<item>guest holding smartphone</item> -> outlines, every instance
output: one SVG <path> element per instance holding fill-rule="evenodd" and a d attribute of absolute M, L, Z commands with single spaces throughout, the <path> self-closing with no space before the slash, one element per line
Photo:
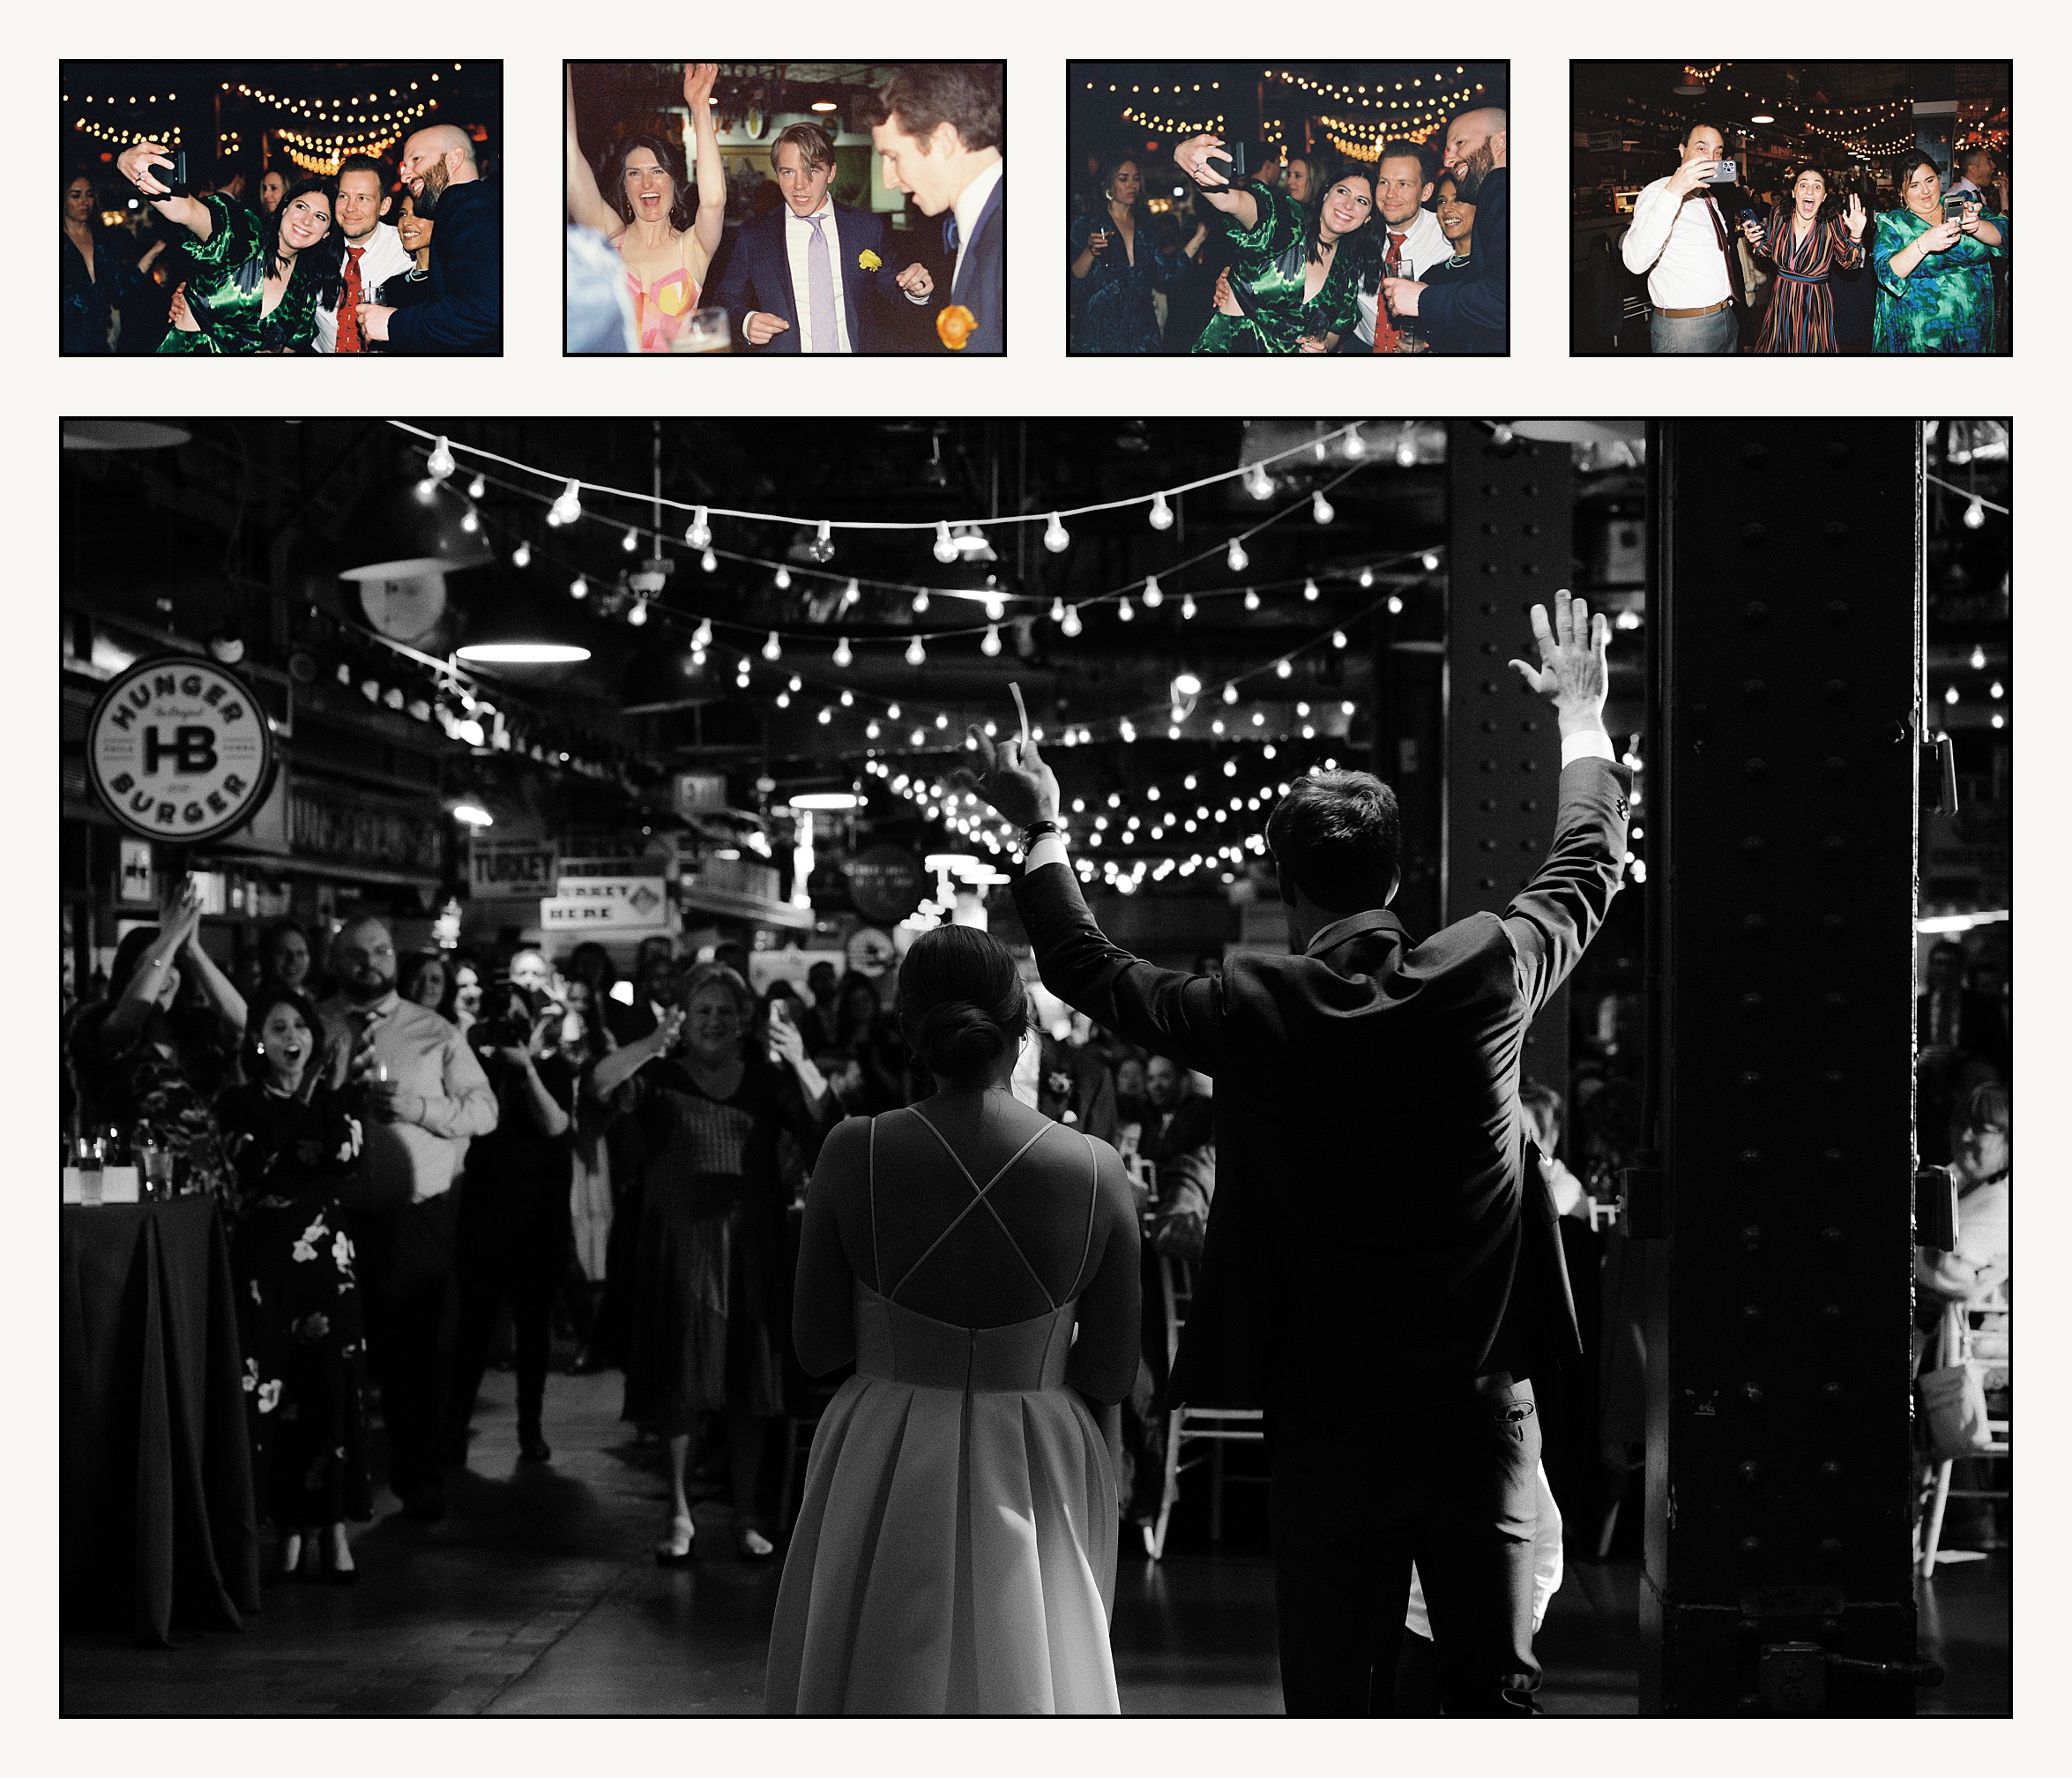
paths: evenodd
<path fill-rule="evenodd" d="M 1854 267 L 1862 259 L 1861 242 L 1871 220 L 1860 198 L 1851 193 L 1838 214 L 1827 212 L 1828 185 L 1824 168 L 1807 165 L 1797 170 L 1789 187 L 1790 198 L 1774 205 L 1766 228 L 1745 211 L 1739 224 L 1752 250 L 1774 264 L 1778 280 L 1752 351 L 1757 354 L 1838 355 L 1834 299 L 1828 281 L 1832 269 Z"/>
<path fill-rule="evenodd" d="M 1965 193 L 1944 205 L 1937 164 L 1923 151 L 1904 156 L 1895 174 L 1902 204 L 1882 216 L 1871 257 L 1880 287 L 1874 347 L 1880 354 L 1989 355 L 1997 349 L 1996 312 L 1990 280 L 1979 274 L 2006 251 L 2012 236 L 2010 219 L 1988 213 Z"/>

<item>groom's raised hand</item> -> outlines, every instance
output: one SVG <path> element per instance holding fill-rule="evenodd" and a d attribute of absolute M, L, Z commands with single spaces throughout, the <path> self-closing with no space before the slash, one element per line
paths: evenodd
<path fill-rule="evenodd" d="M 1603 613 L 1591 615 L 1584 600 L 1563 589 L 1556 592 L 1552 623 L 1545 607 L 1536 603 L 1530 612 L 1539 658 L 1539 667 L 1515 658 L 1509 663 L 1519 672 L 1527 688 L 1555 704 L 1561 736 L 1603 730 L 1603 711 L 1608 691 L 1608 642 L 1610 627 Z"/>
<path fill-rule="evenodd" d="M 1038 821 L 1057 819 L 1060 798 L 1057 781 L 1032 739 L 1016 734 L 994 743 L 975 726 L 966 730 L 974 763 L 958 767 L 951 778 L 960 787 L 975 792 L 1014 826 L 1025 827 Z"/>

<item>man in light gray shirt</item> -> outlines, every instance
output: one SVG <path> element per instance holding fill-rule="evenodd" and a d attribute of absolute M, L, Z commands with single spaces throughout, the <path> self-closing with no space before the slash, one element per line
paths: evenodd
<path fill-rule="evenodd" d="M 362 1159 L 365 1201 L 374 1206 L 354 1215 L 372 1363 L 381 1386 L 391 1447 L 390 1485 L 411 1516 L 434 1520 L 443 1516 L 443 1489 L 438 1458 L 447 1393 L 441 1341 L 452 1280 L 456 1214 L 451 1192 L 471 1139 L 496 1127 L 498 1105 L 485 1074 L 457 1029 L 436 1012 L 400 998 L 396 990 L 396 956 L 392 938 L 382 922 L 367 916 L 347 923 L 334 941 L 331 960 L 342 990 L 318 1008 L 326 1033 L 351 1056 L 351 1072 L 365 1087 L 369 1112 Z"/>

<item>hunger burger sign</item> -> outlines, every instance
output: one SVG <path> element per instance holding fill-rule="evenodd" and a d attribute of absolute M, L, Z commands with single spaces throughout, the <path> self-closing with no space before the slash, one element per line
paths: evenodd
<path fill-rule="evenodd" d="M 253 817 L 270 788 L 276 764 L 270 723 L 245 684 L 212 662 L 177 655 L 136 663 L 108 684 L 90 717 L 86 742 L 87 774 L 96 794 L 119 822 L 132 832 L 161 841 L 187 844 L 215 840 L 241 827 Z"/>

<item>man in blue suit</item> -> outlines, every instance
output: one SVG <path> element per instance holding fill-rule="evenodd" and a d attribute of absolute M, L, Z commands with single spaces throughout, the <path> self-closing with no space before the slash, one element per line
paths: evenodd
<path fill-rule="evenodd" d="M 416 131 L 406 141 L 399 167 L 419 216 L 436 216 L 430 259 L 431 295 L 427 301 L 406 309 L 365 303 L 360 312 L 365 336 L 396 354 L 496 355 L 502 353 L 503 223 L 500 190 L 481 179 L 472 138 L 458 127 L 441 124 Z"/>
<path fill-rule="evenodd" d="M 1479 271 L 1466 281 L 1430 287 L 1412 279 L 1384 279 L 1384 299 L 1392 315 L 1418 317 L 1435 352 L 1509 354 L 1509 232 L 1508 115 L 1502 108 L 1482 107 L 1459 114 L 1450 125 L 1443 154 L 1445 170 L 1454 177 L 1461 199 L 1475 205 L 1473 265 Z"/>
<path fill-rule="evenodd" d="M 997 355 L 1005 351 L 1005 239 L 1002 64 L 904 64 L 876 95 L 882 117 L 871 130 L 888 184 L 910 194 L 926 215 L 944 217 L 944 250 L 955 257 L 950 303 L 969 312 L 969 331 L 937 326 L 945 350 Z"/>
<path fill-rule="evenodd" d="M 750 350 L 778 353 L 856 354 L 890 349 L 881 339 L 878 304 L 901 300 L 921 305 L 934 291 L 933 277 L 918 261 L 895 273 L 888 261 L 893 250 L 883 218 L 832 202 L 827 192 L 836 163 L 832 139 L 819 125 L 802 123 L 786 128 L 772 145 L 771 161 L 784 205 L 742 226 L 721 263 L 708 303 L 727 310 L 733 337 Z"/>

